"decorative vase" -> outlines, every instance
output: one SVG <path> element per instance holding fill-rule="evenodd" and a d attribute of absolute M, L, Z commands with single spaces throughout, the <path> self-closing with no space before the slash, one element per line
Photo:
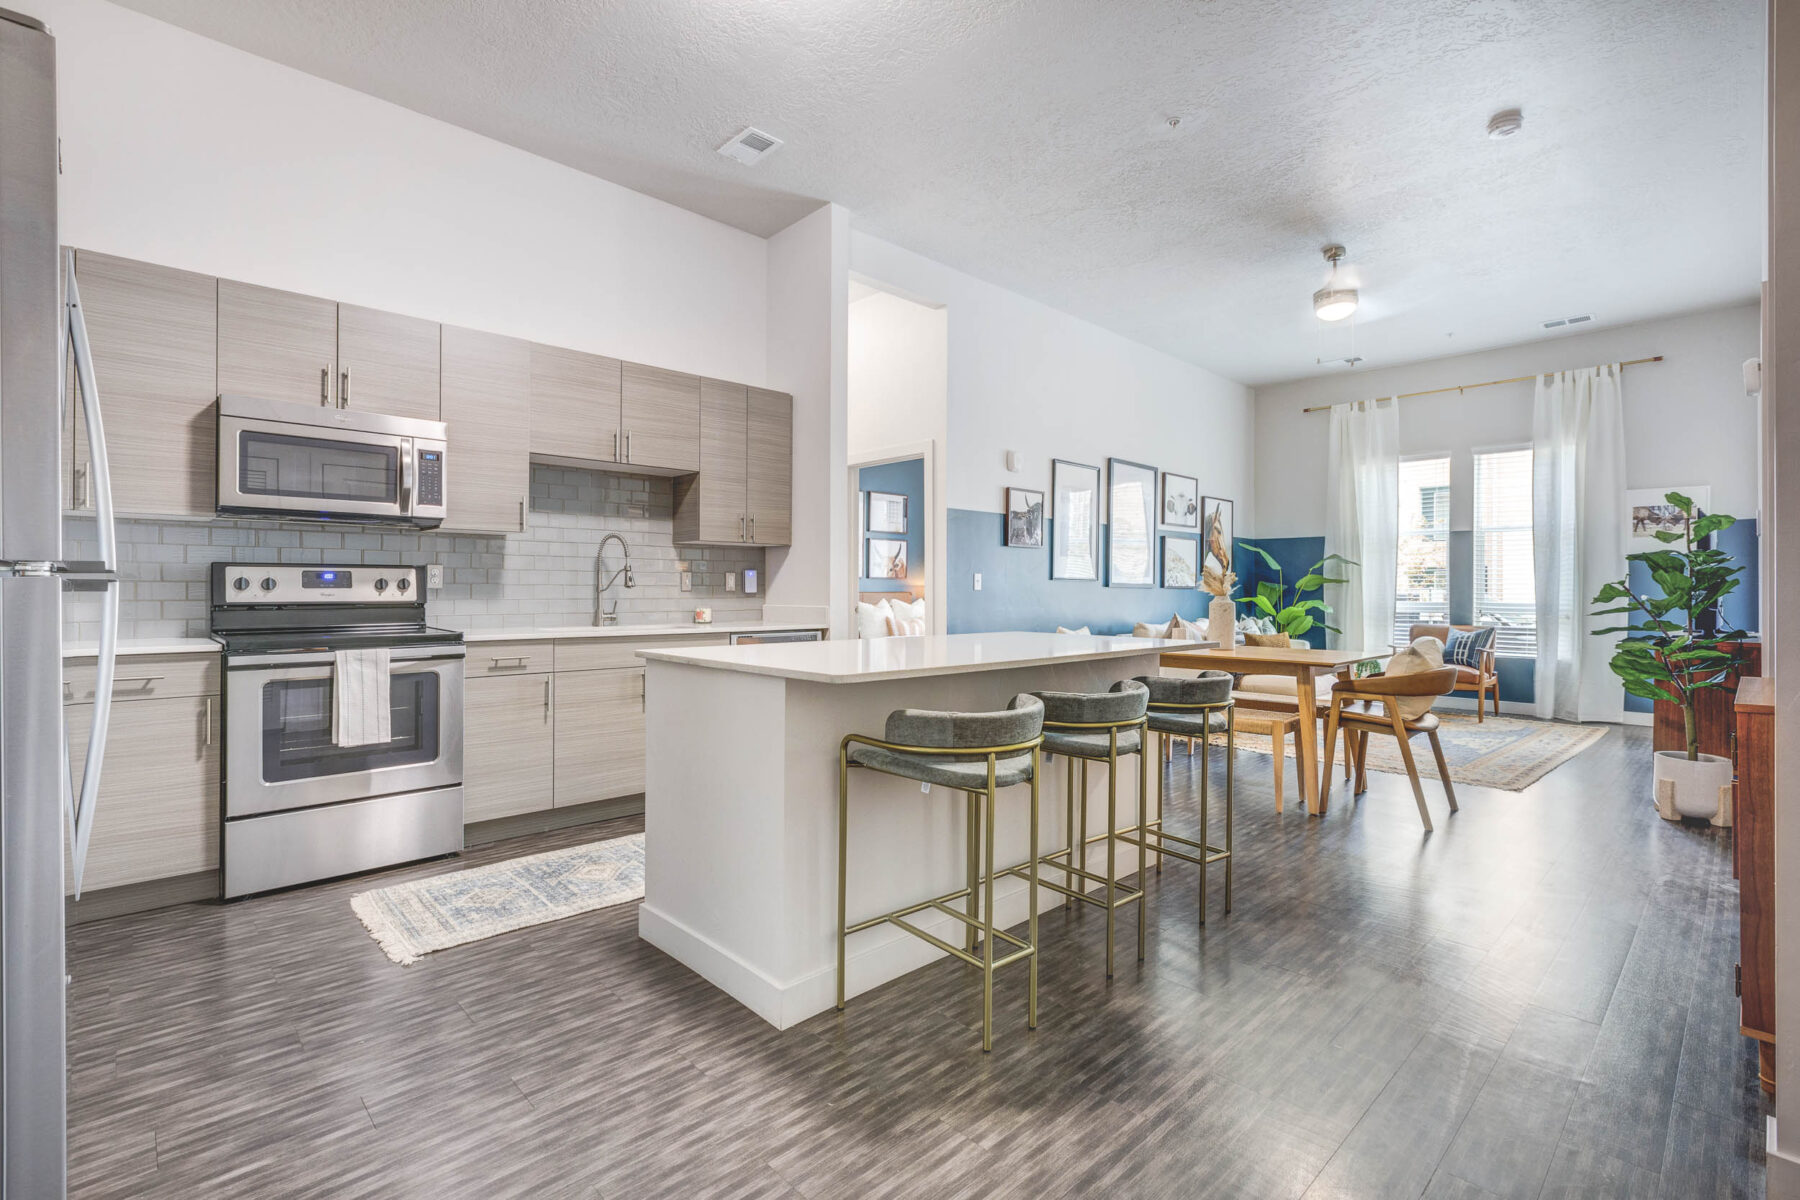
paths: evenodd
<path fill-rule="evenodd" d="M 1223 648 L 1231 648 L 1235 643 L 1235 605 L 1228 597 L 1215 596 L 1209 605 L 1208 614 L 1207 639 L 1216 643 Z"/>
<path fill-rule="evenodd" d="M 1732 763 L 1728 757 L 1705 754 L 1690 762 L 1684 751 L 1658 751 L 1654 753 L 1653 777 L 1655 802 L 1659 815 L 1674 822 L 1684 817 L 1706 818 L 1718 826 L 1731 826 Z"/>

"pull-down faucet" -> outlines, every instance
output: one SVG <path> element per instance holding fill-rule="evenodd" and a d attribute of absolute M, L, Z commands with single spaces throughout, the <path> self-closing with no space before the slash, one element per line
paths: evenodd
<path fill-rule="evenodd" d="M 636 586 L 632 567 L 629 561 L 629 548 L 622 536 L 615 533 L 608 533 L 603 538 L 598 548 L 595 568 L 596 596 L 594 622 L 595 626 L 615 624 L 617 620 L 616 612 L 617 600 L 613 602 L 612 611 L 605 610 L 603 606 L 605 591 L 623 575 L 623 586 L 629 589 Z M 608 541 L 618 541 L 625 563 L 609 577 L 604 577 L 604 552 Z"/>

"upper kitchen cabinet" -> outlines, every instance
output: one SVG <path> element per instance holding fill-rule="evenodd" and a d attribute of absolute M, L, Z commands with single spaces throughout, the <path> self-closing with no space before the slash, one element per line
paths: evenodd
<path fill-rule="evenodd" d="M 550 461 L 564 461 L 580 465 L 621 461 L 622 439 L 620 424 L 621 361 L 608 357 L 544 345 L 531 346 L 531 455 Z"/>
<path fill-rule="evenodd" d="M 291 402 L 343 407 L 404 417 L 439 419 L 439 325 L 430 321 L 229 280 L 219 280 L 218 392 Z"/>
<path fill-rule="evenodd" d="M 435 322 L 349 304 L 337 305 L 337 347 L 338 401 L 341 407 L 401 417 L 440 420 L 440 326 Z"/>
<path fill-rule="evenodd" d="M 217 283 L 218 327 L 217 360 L 217 393 L 305 404 L 331 405 L 336 403 L 338 306 L 334 301 L 223 279 Z"/>
<path fill-rule="evenodd" d="M 749 517 L 749 542 L 766 546 L 786 546 L 792 541 L 791 499 L 792 487 L 792 396 L 754 387 L 747 389 L 747 506 Z"/>
<path fill-rule="evenodd" d="M 532 345 L 522 340 L 453 326 L 442 326 L 441 408 L 449 449 L 445 468 L 448 515 L 442 527 L 446 530 L 508 533 L 523 530 L 529 489 Z"/>
<path fill-rule="evenodd" d="M 210 277 L 86 251 L 76 252 L 76 275 L 90 342 L 108 447 L 115 507 L 122 514 L 201 516 L 212 514 L 215 506 L 216 422 L 214 416 L 216 335 L 215 280 Z M 93 501 L 83 422 L 73 417 L 64 504 L 73 509 L 91 509 Z"/>
<path fill-rule="evenodd" d="M 627 362 L 622 366 L 621 393 L 621 462 L 637 467 L 660 469 L 674 473 L 694 472 L 700 468 L 699 425 L 701 382 L 697 376 Z"/>

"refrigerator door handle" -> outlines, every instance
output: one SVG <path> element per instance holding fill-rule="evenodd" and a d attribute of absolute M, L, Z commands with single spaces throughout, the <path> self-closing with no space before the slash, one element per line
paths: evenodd
<path fill-rule="evenodd" d="M 118 642 L 119 595 L 116 532 L 110 470 L 93 362 L 75 274 L 75 252 L 65 249 L 65 330 L 74 366 L 88 445 L 101 562 L 59 564 L 67 585 L 77 589 L 103 588 L 93 715 L 79 788 L 74 781 L 64 720 L 64 799 L 69 827 L 74 893 L 79 900 L 88 847 L 94 822 L 109 725 Z"/>

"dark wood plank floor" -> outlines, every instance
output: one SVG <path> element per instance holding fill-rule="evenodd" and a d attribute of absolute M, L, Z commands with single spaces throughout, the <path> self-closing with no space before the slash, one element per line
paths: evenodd
<path fill-rule="evenodd" d="M 979 1053 L 979 987 L 963 967 L 939 963 L 781 1034 L 635 937 L 635 906 L 623 906 L 432 955 L 409 969 L 389 964 L 348 909 L 367 878 L 232 905 L 192 905 L 87 925 L 71 931 L 71 1174 L 75 1197 L 1180 1197 L 1761 1197 L 1763 1134 L 1753 1046 L 1735 1033 L 1735 896 L 1727 834 L 1657 820 L 1648 800 L 1648 737 L 1623 729 L 1523 794 L 1462 790 L 1463 811 L 1424 837 L 1403 779 L 1375 775 L 1371 794 L 1321 820 L 1272 813 L 1267 757 L 1241 754 L 1237 911 L 1196 929 L 1193 868 L 1170 866 L 1154 884 L 1148 962 L 1103 979 L 1098 911 L 1044 920 L 1042 1028 L 1024 1031 L 1021 971 L 1002 978 L 994 1054 Z M 632 830 L 620 821 L 485 847 L 462 861 L 478 863 Z M 440 862 L 380 877 L 381 882 L 460 867 Z"/>

